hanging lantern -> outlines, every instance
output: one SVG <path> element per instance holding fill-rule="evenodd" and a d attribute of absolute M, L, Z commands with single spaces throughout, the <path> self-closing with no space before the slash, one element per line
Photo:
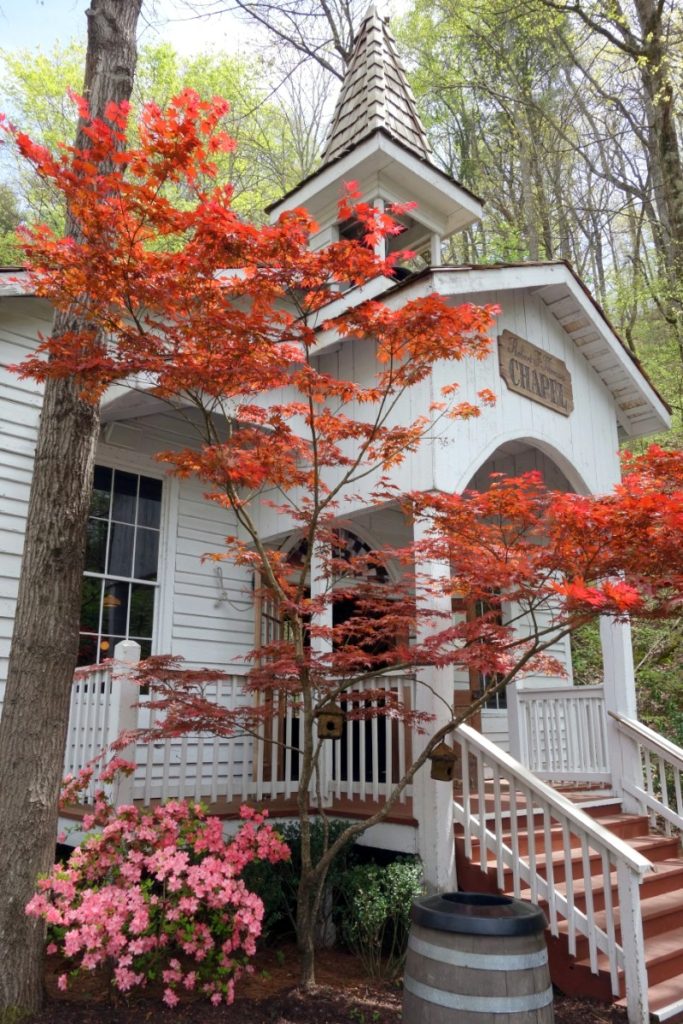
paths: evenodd
<path fill-rule="evenodd" d="M 442 742 L 435 747 L 429 756 L 431 767 L 430 777 L 435 780 L 441 781 L 452 782 L 454 776 L 454 772 L 457 756 L 454 750 L 446 744 Z"/>
<path fill-rule="evenodd" d="M 318 734 L 320 738 L 326 738 L 335 739 L 340 738 L 343 732 L 346 717 L 344 711 L 337 705 L 331 702 L 314 711 L 314 715 L 317 720 Z"/>

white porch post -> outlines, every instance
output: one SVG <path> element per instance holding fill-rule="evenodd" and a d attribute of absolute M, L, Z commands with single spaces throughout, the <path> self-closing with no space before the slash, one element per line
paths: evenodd
<path fill-rule="evenodd" d="M 386 259 L 388 247 L 386 238 L 380 238 L 377 242 L 374 248 L 375 255 L 380 259 Z M 375 208 L 378 212 L 383 213 L 385 209 L 385 203 L 382 197 L 376 197 L 373 203 Z"/>
<path fill-rule="evenodd" d="M 140 661 L 141 646 L 134 640 L 122 640 L 114 648 L 114 658 L 117 663 L 113 669 L 108 743 L 114 742 L 122 732 L 137 728 L 138 715 L 137 704 L 140 692 L 139 688 L 131 679 L 131 669 Z M 112 801 L 116 806 L 132 803 L 134 775 L 118 775 L 113 788 Z M 131 761 L 135 761 L 135 745 L 131 744 L 119 752 L 118 756 Z"/>
<path fill-rule="evenodd" d="M 431 779 L 429 763 L 419 769 L 413 781 L 413 812 L 418 824 L 418 851 L 422 861 L 426 886 L 432 891 L 447 891 L 456 888 L 453 791 L 452 784 Z M 426 668 L 419 671 L 415 698 L 416 708 L 434 716 L 434 720 L 428 731 L 438 728 L 451 719 L 454 696 L 453 669 L 448 668 Z M 416 564 L 416 571 L 426 580 L 421 588 L 418 582 L 417 600 L 418 608 L 451 614 L 451 599 L 447 596 L 438 598 L 428 592 L 428 580 L 450 579 L 450 567 L 447 563 L 428 561 Z M 438 615 L 433 620 L 421 618 L 418 624 L 417 642 L 430 633 L 447 627 L 449 620 Z M 413 751 L 416 755 L 425 747 L 428 736 L 413 735 Z M 414 538 L 417 542 L 425 536 L 425 524 L 417 521 L 414 525 Z"/>
<path fill-rule="evenodd" d="M 325 593 L 333 583 L 323 574 L 326 552 L 321 542 L 314 542 L 310 566 L 310 593 L 312 599 Z M 335 741 L 328 739 L 322 746 L 318 763 L 319 778 L 318 782 L 323 806 L 330 802 L 330 782 L 332 774 L 332 761 Z M 323 610 L 312 617 L 312 623 L 319 627 L 331 628 L 333 624 L 333 604 L 329 600 Z M 330 638 L 314 636 L 311 639 L 311 653 L 322 657 L 332 651 L 332 642 Z M 315 781 L 312 788 L 311 799 L 316 802 Z M 314 726 L 314 743 L 316 738 Z"/>
<path fill-rule="evenodd" d="M 524 741 L 525 725 L 522 719 L 523 709 L 518 695 L 519 681 L 515 681 L 507 686 L 507 710 L 509 751 L 510 755 L 527 767 L 525 755 L 526 745 Z"/>
<path fill-rule="evenodd" d="M 626 813 L 639 813 L 641 809 L 635 799 L 626 792 L 623 783 L 627 782 L 642 787 L 642 768 L 639 750 L 636 742 L 619 731 L 609 712 L 616 711 L 629 718 L 637 719 L 634 668 L 630 625 L 626 623 L 616 623 L 603 616 L 600 621 L 600 630 L 603 660 L 607 747 L 613 788 L 622 801 Z"/>

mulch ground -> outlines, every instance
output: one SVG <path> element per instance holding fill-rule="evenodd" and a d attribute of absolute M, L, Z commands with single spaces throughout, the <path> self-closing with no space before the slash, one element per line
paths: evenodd
<path fill-rule="evenodd" d="M 305 994 L 296 990 L 298 967 L 296 949 L 286 945 L 280 950 L 265 950 L 254 959 L 254 973 L 239 982 L 235 1002 L 229 1007 L 212 1007 L 205 1001 L 187 1002 L 171 1010 L 150 999 L 110 1000 L 89 984 L 86 975 L 66 998 L 48 997 L 41 1013 L 25 1024 L 398 1024 L 401 1020 L 401 986 L 369 980 L 357 959 L 336 950 L 319 952 L 317 959 L 318 989 Z M 555 1024 L 626 1024 L 625 1011 L 567 998 L 558 995 L 555 1005 Z M 54 991 L 53 979 L 48 976 L 46 980 L 48 991 Z"/>

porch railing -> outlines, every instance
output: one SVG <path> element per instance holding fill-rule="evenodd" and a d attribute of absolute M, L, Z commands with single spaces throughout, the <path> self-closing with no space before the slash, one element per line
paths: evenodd
<path fill-rule="evenodd" d="M 292 797 L 298 790 L 301 724 L 299 711 L 277 693 L 272 696 L 268 719 L 257 736 L 220 737 L 207 734 L 194 734 L 137 745 L 124 755 L 137 763 L 134 777 L 122 780 L 114 796 L 118 803 L 136 800 L 146 804 L 158 799 L 187 798 L 217 803 Z M 340 799 L 377 801 L 388 796 L 410 761 L 410 732 L 400 721 L 381 716 L 369 717 L 379 701 L 365 697 L 367 687 L 359 686 L 340 702 L 349 716 L 342 739 L 323 744 L 320 781 L 310 795 L 313 803 L 320 794 L 324 805 Z M 64 772 L 75 774 L 116 739 L 122 730 L 149 727 L 154 723 L 145 699 L 127 677 L 137 646 L 126 641 L 128 646 L 117 645 L 114 661 L 77 670 L 74 682 Z M 206 687 L 205 694 L 221 706 L 232 709 L 244 701 L 242 676 L 234 675 Z M 385 686 L 409 707 L 413 704 L 414 680 L 402 677 L 389 677 Z M 98 785 L 95 780 L 83 796 L 91 801 Z M 412 793 L 409 786 L 400 799 L 405 803 Z"/>
<path fill-rule="evenodd" d="M 552 935 L 565 931 L 571 956 L 576 956 L 579 935 L 590 961 L 591 970 L 597 974 L 599 953 L 606 957 L 614 994 L 621 994 L 620 971 L 624 972 L 630 1023 L 646 1024 L 649 1019 L 647 1011 L 647 978 L 645 966 L 639 887 L 642 877 L 653 869 L 650 862 L 511 757 L 470 727 L 461 726 L 455 735 L 462 750 L 462 777 L 456 781 L 455 818 L 463 830 L 466 857 L 486 871 L 492 857 L 499 889 L 545 904 Z M 597 918 L 590 881 L 592 865 L 604 878 L 604 912 Z M 586 883 L 579 901 L 571 868 L 571 857 L 579 851 Z M 556 882 L 557 862 L 553 862 L 554 842 L 563 850 L 566 877 Z M 619 924 L 609 878 L 616 873 Z M 522 834 L 528 823 L 528 838 Z"/>
<path fill-rule="evenodd" d="M 642 723 L 625 717 L 611 710 L 610 715 L 616 722 L 618 731 L 637 745 L 643 766 L 643 782 L 641 786 L 625 781 L 624 788 L 650 816 L 653 826 L 661 824 L 666 834 L 671 835 L 674 830 L 683 834 L 683 801 L 681 777 L 683 770 L 683 749 Z"/>
<path fill-rule="evenodd" d="M 115 738 L 112 734 L 112 667 L 110 662 L 77 670 L 72 687 L 69 726 L 65 756 L 64 773 L 75 777 L 82 768 L 95 758 Z M 93 781 L 84 796 L 87 800 L 92 801 L 96 786 Z"/>
<path fill-rule="evenodd" d="M 573 782 L 609 783 L 611 778 L 603 685 L 581 687 L 549 687 L 517 690 L 516 699 L 519 715 L 520 760 L 538 777 L 545 780 Z"/>

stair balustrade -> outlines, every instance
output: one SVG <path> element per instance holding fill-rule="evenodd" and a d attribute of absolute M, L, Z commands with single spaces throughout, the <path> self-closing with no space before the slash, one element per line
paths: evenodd
<path fill-rule="evenodd" d="M 648 860 L 509 755 L 472 728 L 462 724 L 454 735 L 462 751 L 461 771 L 455 781 L 455 820 L 462 830 L 466 858 L 486 872 L 490 865 L 496 871 L 498 890 L 540 902 L 546 910 L 551 934 L 557 936 L 565 930 L 571 957 L 577 955 L 577 936 L 585 936 L 592 971 L 597 974 L 599 953 L 607 957 L 613 992 L 619 996 L 623 971 L 630 1024 L 645 1024 L 648 1020 L 648 985 L 645 961 L 639 887 L 643 876 L 654 869 Z M 604 886 L 604 907 L 598 924 L 590 882 L 592 865 L 597 861 L 605 880 L 616 874 L 618 897 L 615 901 L 609 881 Z M 581 894 L 584 909 L 580 908 L 570 858 L 579 848 L 586 883 Z M 561 858 L 553 859 L 554 841 L 561 849 Z"/>
<path fill-rule="evenodd" d="M 572 686 L 517 689 L 515 702 L 518 709 L 519 759 L 542 780 L 562 782 L 588 782 L 610 784 L 611 774 L 608 752 L 604 692 L 603 685 L 581 687 Z"/>
<path fill-rule="evenodd" d="M 643 782 L 642 787 L 629 781 L 624 782 L 624 789 L 637 800 L 643 812 L 649 814 L 653 827 L 661 826 L 668 836 L 675 831 L 683 834 L 683 800 L 681 778 L 683 770 L 683 749 L 641 722 L 630 719 L 614 711 L 609 711 L 610 716 L 616 721 L 618 731 L 637 745 L 643 768 Z"/>

